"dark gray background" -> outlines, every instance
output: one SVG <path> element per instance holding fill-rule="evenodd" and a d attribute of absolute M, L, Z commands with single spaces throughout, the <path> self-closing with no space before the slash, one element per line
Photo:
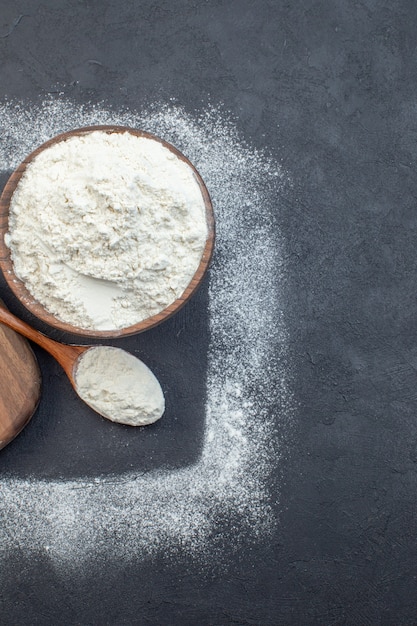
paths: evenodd
<path fill-rule="evenodd" d="M 241 132 L 253 145 L 270 149 L 291 174 L 295 185 L 285 199 L 277 199 L 276 210 L 288 254 L 284 311 L 289 329 L 297 406 L 295 431 L 286 460 L 277 467 L 276 482 L 282 489 L 279 526 L 273 540 L 240 550 L 223 573 L 158 560 L 127 567 L 110 563 L 90 578 L 59 581 L 45 561 L 28 561 L 23 551 L 12 555 L 8 567 L 9 585 L 0 591 L 1 624 L 141 624 L 182 625 L 417 624 L 417 338 L 416 286 L 417 282 L 417 180 L 415 172 L 417 127 L 417 5 L 414 1 L 352 0 L 303 1 L 266 0 L 52 1 L 3 1 L 0 22 L 0 95 L 35 100 L 59 91 L 78 102 L 100 100 L 137 109 L 149 102 L 175 97 L 190 113 L 220 101 L 237 117 Z M 42 468 L 30 453 L 30 428 L 0 455 L 1 473 L 25 474 L 26 463 Z M 174 325 L 187 322 L 206 348 L 206 320 L 194 321 L 205 311 L 205 290 Z M 169 462 L 176 466 L 194 460 L 202 436 L 200 423 L 186 444 L 186 458 L 174 453 Z M 158 328 L 146 342 L 147 355 L 158 372 L 157 350 L 171 332 Z M 59 368 L 38 351 L 45 378 L 58 386 Z M 60 474 L 53 448 L 44 450 L 43 465 Z M 152 434 L 148 435 L 159 463 L 166 463 Z M 42 409 L 53 420 L 54 399 Z M 10 308 L 23 314 L 9 294 L 5 295 Z M 172 380 L 172 403 L 181 384 Z M 81 473 L 94 473 L 98 467 L 83 467 Z M 75 470 L 69 465 L 61 470 L 64 476 Z M 182 345 L 173 343 L 171 359 Z M 116 454 L 112 470 L 119 468 Z"/>

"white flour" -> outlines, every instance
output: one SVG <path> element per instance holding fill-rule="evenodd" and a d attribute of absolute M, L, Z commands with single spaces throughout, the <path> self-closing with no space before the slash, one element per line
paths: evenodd
<path fill-rule="evenodd" d="M 145 364 L 135 357 L 127 352 L 118 348 L 105 346 L 96 346 L 84 352 L 77 362 L 75 377 L 76 387 L 78 395 L 94 409 L 112 421 L 133 426 L 141 426 L 153 423 L 161 417 L 165 408 L 163 392 L 157 379 Z"/>
<path fill-rule="evenodd" d="M 60 142 L 39 153 L 27 168 L 13 195 L 10 207 L 9 232 L 6 241 L 10 248 L 15 271 L 34 298 L 61 320 L 84 329 L 108 330 L 129 327 L 161 311 L 181 296 L 198 268 L 207 236 L 204 200 L 192 169 L 158 141 L 125 133 L 96 131 Z"/>
<path fill-rule="evenodd" d="M 231 551 L 250 550 L 250 542 L 264 541 L 274 529 L 279 492 L 279 466 L 292 425 L 291 377 L 287 353 L 288 339 L 284 316 L 285 272 L 278 224 L 274 221 L 288 187 L 278 164 L 243 141 L 232 121 L 222 109 L 209 109 L 194 117 L 173 105 L 156 107 L 142 113 L 110 110 L 103 106 L 78 106 L 60 97 L 37 106 L 13 102 L 0 103 L 0 170 L 10 172 L 37 144 L 66 129 L 95 124 L 122 124 L 148 130 L 174 144 L 196 165 L 210 190 L 217 218 L 216 249 L 210 274 L 208 320 L 210 334 L 205 411 L 205 431 L 201 456 L 195 464 L 184 469 L 125 474 L 116 477 L 69 481 L 8 478 L 0 479 L 0 578 L 9 553 L 17 549 L 36 559 L 48 559 L 56 573 L 62 572 L 63 580 L 72 572 L 84 572 L 114 560 L 121 564 L 148 558 L 155 554 L 165 558 L 200 560 L 204 567 L 218 567 L 227 562 Z M 272 472 L 276 477 L 272 486 L 269 481 Z"/>

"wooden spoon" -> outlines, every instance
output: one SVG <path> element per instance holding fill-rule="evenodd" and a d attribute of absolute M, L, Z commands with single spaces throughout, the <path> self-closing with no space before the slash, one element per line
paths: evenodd
<path fill-rule="evenodd" d="M 0 322 L 36 343 L 52 355 L 63 368 L 78 396 L 95 411 L 104 417 L 113 421 L 134 426 L 139 426 L 152 423 L 161 417 L 164 411 L 165 405 L 163 394 L 158 381 L 146 365 L 132 355 L 118 348 L 108 348 L 101 346 L 85 346 L 62 344 L 45 336 L 12 314 L 0 304 Z M 110 380 L 105 376 L 94 383 L 94 391 L 104 392 L 105 397 L 110 393 L 115 399 L 116 404 L 109 406 L 86 393 L 82 385 L 78 389 L 76 372 L 82 355 L 88 351 L 96 351 L 103 350 L 114 350 L 128 359 L 127 363 L 123 361 L 122 370 L 118 371 L 117 365 L 113 371 Z M 143 391 L 133 399 L 133 415 L 129 409 L 125 412 L 121 410 L 125 403 L 123 383 L 137 387 Z"/>

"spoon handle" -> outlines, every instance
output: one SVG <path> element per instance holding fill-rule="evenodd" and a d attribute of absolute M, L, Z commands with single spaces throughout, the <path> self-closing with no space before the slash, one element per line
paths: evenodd
<path fill-rule="evenodd" d="M 0 321 L 15 331 L 36 343 L 52 355 L 58 361 L 72 381 L 73 378 L 72 373 L 74 363 L 80 354 L 89 348 L 86 346 L 73 346 L 66 344 L 62 344 L 47 337 L 39 331 L 36 330 L 26 323 L 18 318 L 0 304 Z"/>

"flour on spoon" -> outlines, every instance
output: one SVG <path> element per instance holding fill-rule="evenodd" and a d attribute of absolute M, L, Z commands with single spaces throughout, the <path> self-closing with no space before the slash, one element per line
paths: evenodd
<path fill-rule="evenodd" d="M 76 390 L 79 396 L 96 411 L 112 421 L 133 426 L 141 426 L 153 423 L 162 417 L 165 407 L 164 396 L 158 380 L 144 363 L 129 353 L 118 348 L 105 346 L 97 346 L 91 348 L 82 354 L 77 361 L 75 375 Z"/>

